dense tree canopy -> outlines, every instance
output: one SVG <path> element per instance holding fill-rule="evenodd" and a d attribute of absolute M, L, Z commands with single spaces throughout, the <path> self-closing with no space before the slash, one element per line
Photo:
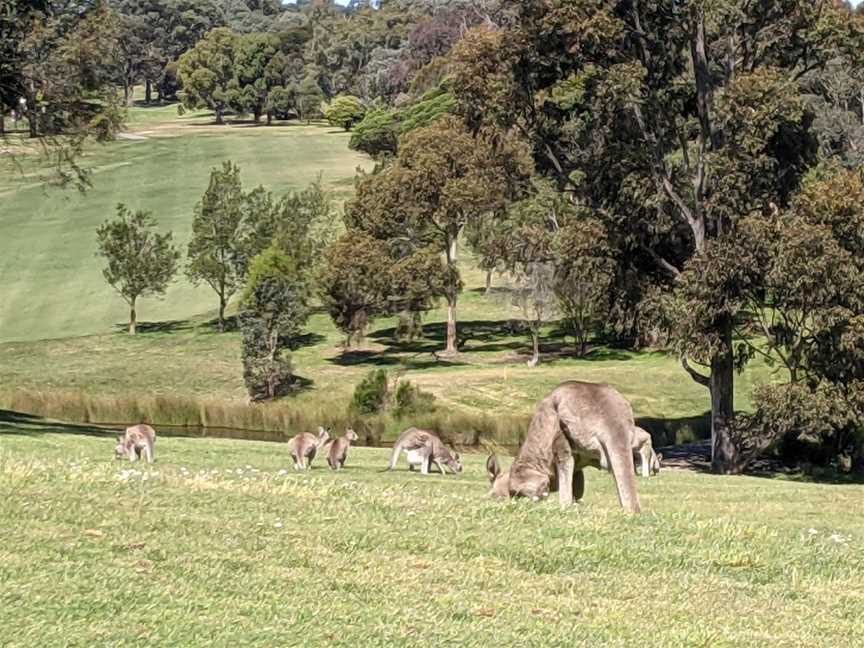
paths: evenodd
<path fill-rule="evenodd" d="M 805 78 L 842 59 L 859 68 L 861 28 L 835 3 L 792 0 L 759 5 L 739 2 L 691 3 L 672 12 L 655 3 L 552 1 L 514 3 L 499 15 L 497 25 L 485 25 L 468 32 L 452 50 L 452 87 L 462 115 L 475 130 L 487 126 L 517 130 L 532 142 L 537 167 L 578 203 L 597 212 L 619 251 L 618 274 L 641 276 L 641 295 L 625 289 L 616 296 L 631 303 L 617 312 L 638 310 L 646 300 L 668 295 L 676 316 L 665 319 L 673 343 L 693 378 L 711 390 L 714 468 L 725 471 L 735 463 L 736 450 L 727 432 L 734 415 L 732 397 L 736 312 L 732 304 L 740 288 L 733 262 L 739 255 L 737 233 L 743 218 L 788 205 L 803 175 L 818 159 L 818 140 L 804 95 Z M 691 367 L 693 361 L 704 366 L 701 372 Z"/>
<path fill-rule="evenodd" d="M 154 86 L 163 100 L 176 91 L 186 107 L 212 109 L 218 123 L 228 114 L 309 121 L 322 116 L 353 133 L 350 146 L 376 158 L 375 172 L 358 177 L 356 196 L 346 204 L 343 235 L 330 245 L 330 235 L 306 226 L 331 212 L 320 188 L 279 201 L 262 188 L 242 195 L 243 214 L 259 214 L 241 228 L 250 246 L 232 283 L 237 291 L 252 257 L 273 245 L 317 279 L 324 304 L 350 342 L 356 341 L 373 317 L 396 314 L 415 322 L 441 296 L 448 304 L 447 352 L 457 350 L 458 245 L 468 242 L 486 270 L 504 269 L 517 277 L 524 304 L 554 305 L 583 354 L 590 335 L 601 330 L 627 344 L 654 344 L 678 355 L 686 374 L 709 390 L 714 469 L 735 472 L 766 444 L 800 435 L 844 453 L 861 427 L 858 365 L 861 301 L 858 261 L 863 252 L 857 231 L 864 139 L 864 17 L 841 0 L 702 1 L 570 0 L 391 0 L 381 3 L 317 0 L 287 5 L 273 0 L 47 0 L 7 3 L 0 15 L 0 143 L 9 152 L 3 117 L 15 109 L 68 173 L 86 135 L 110 138 L 123 116 L 117 97 L 144 82 L 147 102 Z M 757 355 L 786 368 L 789 382 L 758 390 L 755 413 L 742 417 L 733 403 L 735 372 Z M 534 307 L 534 332 L 545 317 Z M 801 413 L 809 405 L 822 423 Z"/>

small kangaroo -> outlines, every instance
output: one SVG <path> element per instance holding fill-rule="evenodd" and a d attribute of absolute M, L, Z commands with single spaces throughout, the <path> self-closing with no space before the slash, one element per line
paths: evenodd
<path fill-rule="evenodd" d="M 415 467 L 419 465 L 421 474 L 428 474 L 433 464 L 437 466 L 441 474 L 445 474 L 443 466 L 446 465 L 454 474 L 462 472 L 462 465 L 458 453 L 451 454 L 437 435 L 432 432 L 412 427 L 402 432 L 394 444 L 389 465 L 386 470 L 394 470 L 400 453 L 405 451 L 409 465 L 409 469 L 413 471 Z"/>
<path fill-rule="evenodd" d="M 570 505 L 584 495 L 584 467 L 610 468 L 614 478 L 621 507 L 632 514 L 640 512 L 633 461 L 635 425 L 630 405 L 620 393 L 609 385 L 570 381 L 561 384 L 538 404 L 525 440 L 508 473 L 501 473 L 497 458 L 491 457 L 487 462 L 487 470 L 493 485 L 492 493 L 514 497 L 528 497 L 538 501 L 557 489 L 561 505 Z"/>
<path fill-rule="evenodd" d="M 131 461 L 135 461 L 136 459 L 145 458 L 148 463 L 152 463 L 155 458 L 155 448 L 156 432 L 152 427 L 146 424 L 139 424 L 126 428 L 124 435 L 118 436 L 115 448 L 115 459 L 121 459 L 125 456 Z"/>
<path fill-rule="evenodd" d="M 343 468 L 347 457 L 351 442 L 357 441 L 359 437 L 353 429 L 348 428 L 344 436 L 337 439 L 333 440 L 330 446 L 327 460 L 329 465 L 332 470 L 339 470 Z"/>
<path fill-rule="evenodd" d="M 639 466 L 637 473 L 641 472 L 641 477 L 648 477 L 659 473 L 663 456 L 654 451 L 651 436 L 647 431 L 642 428 L 637 426 L 634 430 L 634 444 L 633 448 L 634 464 L 638 457 Z"/>
<path fill-rule="evenodd" d="M 311 467 L 311 463 L 315 457 L 319 448 L 323 446 L 330 439 L 329 430 L 319 426 L 317 436 L 310 433 L 302 433 L 293 437 L 288 443 L 289 451 L 294 462 L 294 470 L 306 470 Z"/>

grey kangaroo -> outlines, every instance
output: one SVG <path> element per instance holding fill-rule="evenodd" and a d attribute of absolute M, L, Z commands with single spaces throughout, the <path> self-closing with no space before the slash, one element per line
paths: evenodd
<path fill-rule="evenodd" d="M 634 471 L 635 426 L 630 405 L 620 393 L 609 385 L 570 381 L 561 384 L 538 404 L 525 440 L 509 471 L 503 473 L 494 454 L 487 462 L 487 471 L 493 487 L 492 494 L 499 497 L 529 497 L 538 501 L 557 489 L 561 505 L 568 505 L 584 496 L 585 485 L 583 469 L 588 466 L 611 470 L 622 509 L 637 514 L 640 510 Z"/>

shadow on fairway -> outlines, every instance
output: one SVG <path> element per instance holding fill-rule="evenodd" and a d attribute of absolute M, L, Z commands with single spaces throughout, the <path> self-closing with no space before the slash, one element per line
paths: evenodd
<path fill-rule="evenodd" d="M 138 322 L 136 326 L 138 335 L 144 335 L 158 333 L 172 333 L 194 329 L 194 323 L 189 320 L 170 320 L 159 322 Z M 119 332 L 128 333 L 128 323 L 119 324 L 114 324 L 114 328 Z"/>
<path fill-rule="evenodd" d="M 85 424 L 73 424 L 52 422 L 30 414 L 8 410 L 0 410 L 0 435 L 7 434 L 30 436 L 36 436 L 46 433 L 55 433 L 74 434 L 103 437 L 112 437 L 123 431 L 118 429 L 108 429 Z"/>

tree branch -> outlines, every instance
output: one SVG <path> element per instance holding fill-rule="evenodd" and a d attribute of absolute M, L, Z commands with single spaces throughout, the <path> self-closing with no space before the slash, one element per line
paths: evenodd
<path fill-rule="evenodd" d="M 685 369 L 694 381 L 703 386 L 710 389 L 710 377 L 703 375 L 690 366 L 686 353 L 681 358 L 682 367 Z"/>

